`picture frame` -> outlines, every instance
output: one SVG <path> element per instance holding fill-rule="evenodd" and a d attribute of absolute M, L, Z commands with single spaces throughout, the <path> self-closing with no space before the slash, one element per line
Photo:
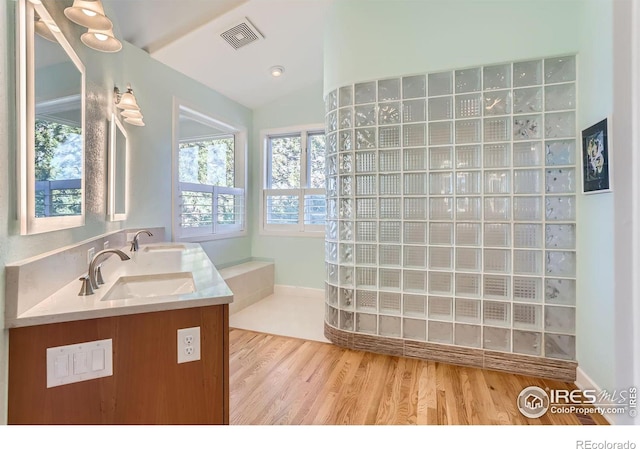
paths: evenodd
<path fill-rule="evenodd" d="M 582 174 L 583 194 L 589 194 L 611 192 L 610 161 L 610 135 L 608 127 L 610 121 L 606 118 L 582 131 Z"/>

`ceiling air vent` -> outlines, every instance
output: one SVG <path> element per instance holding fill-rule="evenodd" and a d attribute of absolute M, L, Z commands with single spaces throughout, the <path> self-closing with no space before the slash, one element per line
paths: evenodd
<path fill-rule="evenodd" d="M 224 32 L 221 35 L 233 48 L 237 50 L 242 47 L 264 38 L 264 37 L 253 25 L 246 17 L 243 21 Z"/>

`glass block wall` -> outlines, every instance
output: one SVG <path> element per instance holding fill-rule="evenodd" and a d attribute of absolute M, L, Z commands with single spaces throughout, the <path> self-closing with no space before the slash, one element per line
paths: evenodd
<path fill-rule="evenodd" d="M 570 360 L 575 360 L 576 184 L 576 63 L 574 55 L 371 81 L 342 87 L 326 95 L 327 169 L 326 286 L 326 323 L 344 331 Z"/>

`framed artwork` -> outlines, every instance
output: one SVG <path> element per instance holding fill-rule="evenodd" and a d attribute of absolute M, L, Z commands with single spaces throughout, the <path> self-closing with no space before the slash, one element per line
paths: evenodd
<path fill-rule="evenodd" d="M 605 119 L 582 131 L 582 155 L 583 193 L 587 194 L 593 193 L 611 192 L 610 165 L 609 132 L 608 131 L 608 119 Z"/>

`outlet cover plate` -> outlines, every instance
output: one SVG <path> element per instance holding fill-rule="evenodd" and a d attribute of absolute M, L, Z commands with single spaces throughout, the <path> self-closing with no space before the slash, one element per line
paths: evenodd
<path fill-rule="evenodd" d="M 200 360 L 201 354 L 200 327 L 194 327 L 190 328 L 178 329 L 177 334 L 177 364 Z"/>

